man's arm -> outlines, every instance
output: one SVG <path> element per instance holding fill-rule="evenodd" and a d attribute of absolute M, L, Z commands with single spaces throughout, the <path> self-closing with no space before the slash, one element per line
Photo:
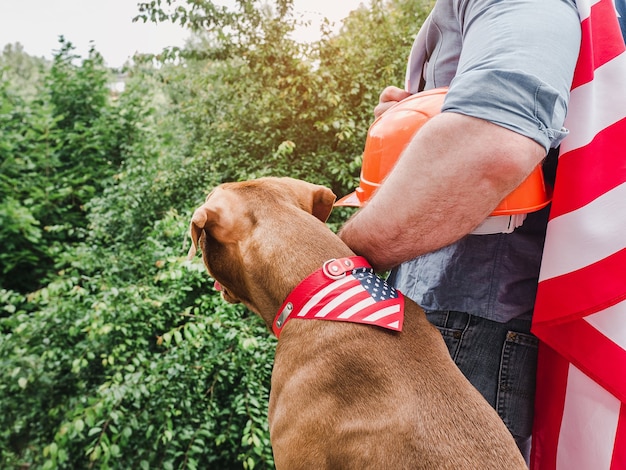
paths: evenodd
<path fill-rule="evenodd" d="M 455 113 L 445 112 L 433 118 L 418 132 L 401 157 L 397 164 L 367 205 L 351 218 L 338 234 L 356 253 L 367 258 L 377 270 L 386 270 L 422 254 L 441 248 L 467 235 L 486 218 L 502 199 L 518 186 L 545 157 L 545 149 L 532 139 L 484 120 Z"/>

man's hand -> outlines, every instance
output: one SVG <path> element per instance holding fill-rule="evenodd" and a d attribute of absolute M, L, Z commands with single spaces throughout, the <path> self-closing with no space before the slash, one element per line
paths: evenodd
<path fill-rule="evenodd" d="M 379 104 L 375 107 L 374 112 L 376 119 L 391 107 L 400 101 L 412 95 L 404 90 L 394 86 L 387 86 L 382 92 L 379 98 Z"/>

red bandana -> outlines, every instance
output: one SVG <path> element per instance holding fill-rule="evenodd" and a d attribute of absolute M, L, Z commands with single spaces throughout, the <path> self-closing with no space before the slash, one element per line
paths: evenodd
<path fill-rule="evenodd" d="M 349 258 L 333 259 L 326 262 L 323 267 L 304 279 L 289 295 L 279 310 L 273 322 L 273 331 L 277 338 L 286 322 L 291 318 L 302 319 L 314 319 L 344 321 L 374 325 L 397 331 L 402 331 L 404 312 L 404 296 L 384 280 L 376 275 L 364 257 L 351 257 Z"/>

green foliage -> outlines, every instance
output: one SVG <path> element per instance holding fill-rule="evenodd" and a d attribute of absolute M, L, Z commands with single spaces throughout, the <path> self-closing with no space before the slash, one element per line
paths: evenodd
<path fill-rule="evenodd" d="M 0 401 L 0 442 L 5 465 L 27 461 L 39 468 L 208 468 L 236 468 L 236 462 L 254 462 L 257 468 L 272 467 L 266 415 L 273 342 L 262 323 L 243 309 L 223 303 L 217 294 L 198 296 L 199 291 L 212 292 L 200 260 L 191 263 L 173 255 L 176 248 L 162 245 L 163 233 L 181 225 L 181 217 L 173 214 L 153 227 L 143 252 L 135 256 L 158 258 L 135 283 L 121 283 L 105 275 L 87 278 L 74 271 L 33 295 L 28 301 L 38 308 L 34 314 L 15 309 L 12 315 L 0 321 L 0 355 L 2 359 L 0 396 L 13 398 Z M 84 253 L 82 265 L 103 253 Z M 4 299 L 19 305 L 20 299 Z"/>
<path fill-rule="evenodd" d="M 50 266 L 51 260 L 42 242 L 44 235 L 44 227 L 39 220 L 36 205 L 46 197 L 49 187 L 45 182 L 48 165 L 47 157 L 52 146 L 47 137 L 54 120 L 47 109 L 38 103 L 29 106 L 22 96 L 18 95 L 7 80 L 0 85 L 0 259 L 0 286 L 15 288 L 23 287 L 25 292 L 34 288 L 39 284 L 31 282 L 32 277 L 43 277 L 49 268 L 45 267 L 38 269 L 41 265 Z"/>
<path fill-rule="evenodd" d="M 2 86 L 7 86 L 11 88 L 13 92 L 27 99 L 33 99 L 41 90 L 43 78 L 50 65 L 43 59 L 30 56 L 24 52 L 23 46 L 19 43 L 14 44 L 6 44 L 0 56 L 0 74 Z"/>
<path fill-rule="evenodd" d="M 123 162 L 125 151 L 135 138 L 138 107 L 133 103 L 125 103 L 123 108 L 111 99 L 108 84 L 109 73 L 104 67 L 101 56 L 94 50 L 89 51 L 89 57 L 77 65 L 79 58 L 73 52 L 73 46 L 61 39 L 61 47 L 38 87 L 40 91 L 35 97 L 25 97 L 17 93 L 19 74 L 10 74 L 0 87 L 0 223 L 0 286 L 26 293 L 46 284 L 62 266 L 61 255 L 66 246 L 81 241 L 88 223 L 85 205 L 111 183 L 111 177 Z M 10 64 L 17 61 L 15 51 L 5 61 Z"/>
<path fill-rule="evenodd" d="M 267 420 L 267 405 L 275 341 L 259 320 L 240 306 L 227 305 L 212 288 L 200 260 L 185 260 L 189 215 L 215 184 L 265 175 L 288 175 L 329 186 L 340 196 L 356 187 L 363 141 L 382 87 L 402 84 L 406 57 L 414 34 L 430 6 L 430 0 L 374 1 L 350 14 L 338 35 L 326 32 L 317 44 L 299 44 L 289 35 L 297 25 L 291 0 L 272 2 L 238 0 L 233 10 L 205 1 L 157 0 L 140 4 L 140 16 L 147 21 L 178 21 L 199 34 L 186 50 L 140 61 L 125 71 L 125 92 L 116 95 L 107 88 L 111 77 L 95 48 L 82 60 L 63 38 L 51 65 L 24 55 L 19 47 L 6 49 L 0 57 L 2 77 L 0 92 L 0 467 L 44 469 L 103 468 L 120 469 L 273 468 Z M 335 212 L 330 226 L 338 227 L 350 211 Z"/>
<path fill-rule="evenodd" d="M 163 70 L 164 78 L 175 87 L 175 108 L 187 137 L 181 150 L 198 174 L 187 173 L 184 186 L 210 187 L 219 182 L 268 175 L 288 175 L 330 186 L 339 196 L 349 192 L 356 186 L 365 135 L 373 118 L 372 111 L 384 86 L 403 84 L 406 57 L 415 33 L 428 12 L 431 2 L 408 0 L 383 3 L 377 0 L 367 8 L 359 8 L 346 20 L 340 35 L 326 33 L 321 41 L 312 45 L 296 43 L 289 33 L 299 24 L 292 16 L 290 3 L 254 17 L 254 30 L 261 30 L 253 42 L 236 42 L 237 55 L 215 60 L 210 47 L 223 50 L 223 30 L 233 31 L 238 40 L 250 33 L 250 25 L 244 21 L 233 21 L 255 2 L 237 2 L 239 9 L 232 11 L 207 6 L 207 2 L 186 2 L 188 9 L 180 5 L 167 15 L 162 8 L 171 2 L 153 2 L 144 5 L 152 14 L 185 23 L 187 17 L 210 22 L 208 36 L 202 44 L 206 55 L 187 59 L 187 67 Z M 200 8 L 207 8 L 207 14 L 198 14 Z"/>

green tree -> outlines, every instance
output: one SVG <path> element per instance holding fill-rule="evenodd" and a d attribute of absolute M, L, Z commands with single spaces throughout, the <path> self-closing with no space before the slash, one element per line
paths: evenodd
<path fill-rule="evenodd" d="M 50 157 L 56 150 L 56 143 L 52 135 L 55 121 L 49 105 L 36 99 L 30 99 L 18 93 L 18 82 L 12 82 L 8 79 L 0 84 L 0 287 L 16 289 L 25 292 L 33 290 L 40 285 L 38 280 L 45 277 L 53 265 L 52 257 L 45 242 L 46 233 L 45 227 L 40 220 L 40 212 L 37 207 L 41 200 L 45 199 L 50 189 Z"/>
<path fill-rule="evenodd" d="M 41 90 L 44 75 L 49 67 L 49 63 L 44 59 L 31 56 L 25 52 L 23 46 L 19 43 L 7 44 L 0 54 L 0 72 L 1 82 L 6 86 L 8 85 L 14 92 L 27 99 L 33 99 Z"/>
<path fill-rule="evenodd" d="M 0 259 L 2 263 L 0 286 L 22 292 L 30 292 L 42 286 L 64 267 L 62 253 L 67 245 L 82 240 L 88 223 L 84 206 L 109 185 L 124 159 L 124 153 L 135 137 L 136 108 L 127 104 L 123 109 L 112 99 L 108 84 L 110 73 L 104 66 L 101 57 L 93 48 L 79 66 L 71 44 L 61 38 L 60 47 L 48 71 L 43 75 L 34 97 L 20 95 L 16 90 L 20 83 L 29 81 L 27 77 L 20 81 L 21 69 L 32 70 L 20 66 L 12 75 L 16 81 L 5 80 L 0 87 L 0 167 L 2 171 L 0 175 Z M 16 60 L 17 54 L 11 51 L 7 64 L 29 63 Z"/>

